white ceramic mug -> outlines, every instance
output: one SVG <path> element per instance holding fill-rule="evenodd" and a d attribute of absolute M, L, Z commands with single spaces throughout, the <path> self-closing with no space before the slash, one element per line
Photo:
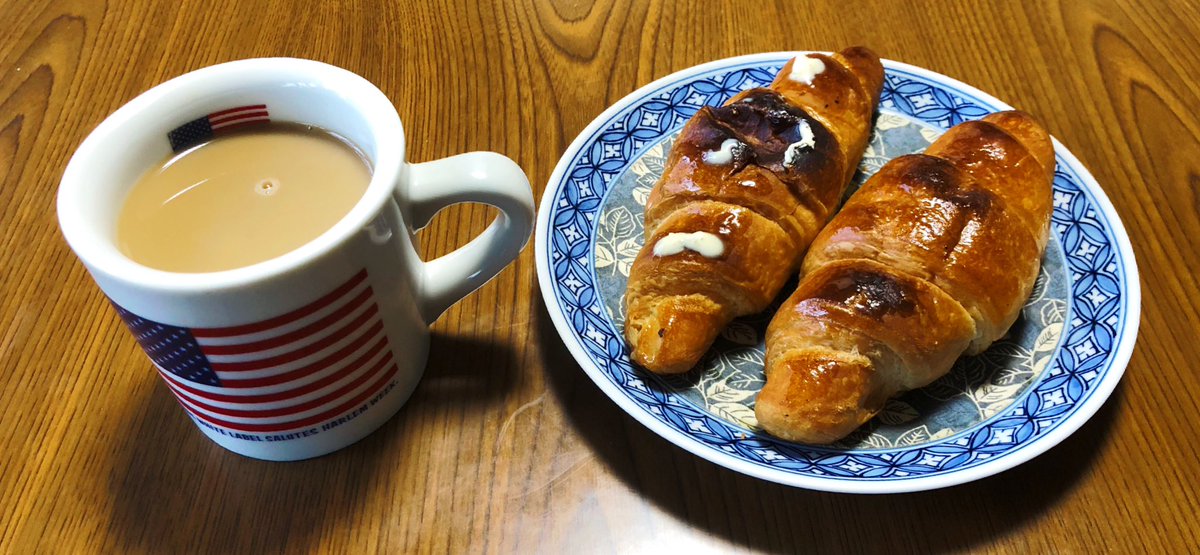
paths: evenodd
<path fill-rule="evenodd" d="M 380 89 L 351 72 L 318 62 L 294 59 L 251 59 L 209 67 L 175 78 L 140 95 L 103 121 L 80 146 L 65 171 L 58 194 L 59 223 L 68 242 L 145 349 L 169 388 L 204 433 L 221 446 L 243 455 L 270 460 L 296 460 L 325 454 L 355 442 L 383 424 L 408 399 L 424 370 L 429 346 L 428 325 L 453 303 L 485 283 L 517 256 L 532 229 L 533 199 L 527 178 L 514 162 L 496 153 L 477 152 L 419 164 L 405 162 L 405 136 L 397 112 Z M 374 173 L 364 196 L 337 224 L 312 241 L 287 254 L 246 267 L 211 273 L 171 273 L 143 266 L 122 255 L 115 243 L 116 220 L 125 195 L 141 175 L 187 142 L 216 135 L 229 128 L 272 120 L 306 123 L 348 138 L 369 157 Z M 413 245 L 413 234 L 440 209 L 459 202 L 481 202 L 501 211 L 488 229 L 464 247 L 430 262 L 421 261 Z"/>

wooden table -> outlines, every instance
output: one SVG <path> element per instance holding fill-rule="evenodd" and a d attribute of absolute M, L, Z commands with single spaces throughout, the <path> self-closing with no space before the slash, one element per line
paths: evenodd
<path fill-rule="evenodd" d="M 190 0 L 125 2 L 0 0 L 0 291 L 0 552 L 452 552 L 779 551 L 1181 552 L 1200 545 L 1200 454 L 1195 445 L 1200 421 L 1200 283 L 1200 11 L 1194 2 L 947 2 L 938 10 L 891 3 L 644 3 L 524 0 L 505 2 L 242 2 L 220 7 Z M 1034 461 L 992 478 L 945 490 L 906 495 L 856 496 L 797 490 L 738 475 L 678 449 L 625 415 L 584 375 L 553 330 L 536 285 L 533 250 L 436 322 L 427 374 L 409 404 L 376 434 L 334 455 L 293 464 L 259 462 L 228 453 L 197 432 L 60 236 L 53 208 L 57 183 L 74 148 L 105 116 L 146 88 L 192 69 L 238 58 L 284 55 L 318 59 L 353 70 L 380 86 L 406 121 L 411 160 L 429 160 L 469 150 L 495 150 L 516 159 L 528 173 L 538 198 L 560 154 L 580 130 L 609 104 L 649 81 L 700 62 L 758 51 L 837 48 L 867 44 L 882 55 L 954 76 L 1035 114 L 1089 167 L 1115 204 L 1130 233 L 1142 274 L 1143 306 L 1140 338 L 1122 385 L 1099 413 L 1072 437 Z M 444 212 L 420 236 L 425 256 L 440 256 L 482 230 L 492 213 L 480 206 L 462 206 Z"/>

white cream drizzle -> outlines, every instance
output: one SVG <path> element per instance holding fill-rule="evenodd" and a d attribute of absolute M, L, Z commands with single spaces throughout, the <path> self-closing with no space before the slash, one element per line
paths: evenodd
<path fill-rule="evenodd" d="M 800 140 L 789 145 L 785 152 L 783 165 L 789 167 L 795 166 L 800 157 L 800 151 L 805 148 L 815 148 L 815 137 L 811 127 L 807 120 L 801 120 L 800 133 Z"/>
<path fill-rule="evenodd" d="M 692 250 L 707 258 L 718 258 L 724 253 L 725 247 L 719 236 L 708 232 L 699 231 L 690 233 L 670 233 L 658 240 L 654 246 L 653 251 L 654 256 L 662 257 L 674 255 L 687 250 Z"/>
<path fill-rule="evenodd" d="M 821 59 L 804 56 L 799 56 L 794 60 L 788 79 L 810 85 L 811 85 L 815 76 L 821 73 L 825 70 L 825 64 Z"/>
<path fill-rule="evenodd" d="M 734 155 L 734 150 L 742 146 L 741 142 L 734 138 L 730 138 L 723 141 L 717 150 L 703 152 L 703 162 L 714 165 L 722 165 L 730 163 L 733 159 Z"/>

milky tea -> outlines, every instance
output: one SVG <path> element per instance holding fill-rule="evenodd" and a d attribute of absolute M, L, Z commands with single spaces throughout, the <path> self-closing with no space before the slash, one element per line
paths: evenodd
<path fill-rule="evenodd" d="M 117 222 L 117 243 L 122 252 L 132 260 L 153 268 L 176 272 L 212 272 L 246 266 L 285 254 L 318 237 L 346 215 L 364 194 L 371 179 L 371 170 L 364 156 L 346 140 L 319 128 L 298 124 L 273 122 L 230 133 L 175 154 L 146 172 L 129 192 Z"/>

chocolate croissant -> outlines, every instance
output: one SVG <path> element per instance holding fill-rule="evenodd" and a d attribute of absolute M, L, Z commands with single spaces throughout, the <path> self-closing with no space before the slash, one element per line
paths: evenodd
<path fill-rule="evenodd" d="M 812 54 L 796 58 L 783 67 L 770 87 L 745 90 L 720 107 L 704 107 L 685 125 L 670 152 L 664 171 L 648 198 L 645 213 L 645 244 L 632 265 L 627 287 L 625 332 L 635 363 L 657 373 L 681 373 L 695 366 L 719 333 L 732 319 L 764 310 L 798 268 L 806 247 L 836 209 L 866 147 L 884 72 L 878 58 L 866 48 L 856 47 L 832 55 Z"/>
<path fill-rule="evenodd" d="M 813 242 L 803 262 L 801 282 L 770 323 L 767 334 L 766 383 L 756 400 L 757 422 L 770 434 L 793 441 L 827 443 L 840 439 L 874 416 L 891 396 L 926 385 L 945 374 L 961 354 L 978 354 L 1003 335 L 1016 319 L 1037 278 L 1042 253 L 1048 239 L 1054 160 L 1053 146 L 1047 132 L 1027 114 L 1011 110 L 953 127 L 921 154 L 898 157 L 888 163 L 854 194 Z"/>

